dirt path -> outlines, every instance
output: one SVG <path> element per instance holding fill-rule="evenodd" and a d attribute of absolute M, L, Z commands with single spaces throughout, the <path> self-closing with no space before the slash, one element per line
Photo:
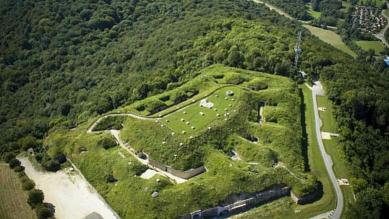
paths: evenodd
<path fill-rule="evenodd" d="M 39 171 L 35 169 L 30 161 L 25 157 L 18 157 L 25 169 L 26 174 L 36 183 L 36 187 L 44 192 L 46 202 L 52 203 L 55 207 L 55 217 L 58 219 L 82 219 L 92 213 L 96 213 L 105 219 L 115 219 L 119 217 L 97 192 L 80 173 L 77 169 L 70 174 L 66 173 L 66 170 L 57 171 L 56 173 Z"/>

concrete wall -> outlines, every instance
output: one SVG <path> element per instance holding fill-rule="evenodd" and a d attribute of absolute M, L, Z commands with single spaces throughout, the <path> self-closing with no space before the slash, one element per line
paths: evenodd
<path fill-rule="evenodd" d="M 205 167 L 203 166 L 199 167 L 195 169 L 191 169 L 184 171 L 174 169 L 171 167 L 160 163 L 154 160 L 150 159 L 149 160 L 149 164 L 154 167 L 158 168 L 162 170 L 172 174 L 173 175 L 184 179 L 188 179 L 204 172 L 205 172 Z"/>
<path fill-rule="evenodd" d="M 248 210 L 257 206 L 278 198 L 285 196 L 290 195 L 290 188 L 282 186 L 276 186 L 272 188 L 250 195 L 250 197 L 242 200 L 239 200 L 231 204 L 225 205 L 197 211 L 184 215 L 180 218 L 188 219 L 203 218 L 212 218 L 222 216 L 228 216 L 240 213 Z"/>

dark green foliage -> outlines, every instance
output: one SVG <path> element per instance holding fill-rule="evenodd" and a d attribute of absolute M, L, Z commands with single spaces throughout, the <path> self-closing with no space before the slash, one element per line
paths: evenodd
<path fill-rule="evenodd" d="M 107 149 L 117 146 L 117 142 L 111 137 L 106 137 L 102 138 L 101 140 L 99 140 L 98 144 L 102 146 L 105 149 Z"/>
<path fill-rule="evenodd" d="M 18 159 L 14 158 L 10 160 L 9 163 L 10 168 L 13 169 L 16 167 L 20 166 L 21 164 L 21 163 Z"/>
<path fill-rule="evenodd" d="M 33 189 L 35 187 L 35 183 L 31 180 L 27 178 L 27 179 L 22 181 L 22 189 L 24 190 L 28 190 L 26 191 Z"/>
<path fill-rule="evenodd" d="M 131 166 L 132 171 L 136 174 L 135 175 L 139 176 L 149 168 L 145 165 L 137 163 L 135 163 L 135 164 Z"/>
<path fill-rule="evenodd" d="M 28 196 L 28 201 L 27 201 L 31 207 L 35 208 L 37 205 L 42 204 L 42 203 L 44 199 L 44 195 L 42 191 L 37 189 L 32 189 L 34 190 L 29 191 Z"/>
<path fill-rule="evenodd" d="M 23 166 L 16 166 L 14 169 L 15 172 L 20 172 L 24 171 L 25 167 Z"/>
<path fill-rule="evenodd" d="M 36 214 L 38 219 L 45 219 L 49 218 L 53 216 L 53 213 L 51 209 L 47 206 L 45 205 L 47 204 L 38 204 L 35 209 Z"/>
<path fill-rule="evenodd" d="M 15 154 L 11 152 L 7 152 L 9 153 L 5 153 L 4 157 L 4 161 L 7 163 L 9 163 L 12 159 L 16 158 Z"/>
<path fill-rule="evenodd" d="M 306 5 L 304 0 L 267 0 L 265 1 L 280 8 L 290 15 L 291 16 L 300 20 L 308 20 L 312 19 L 309 15 L 307 11 Z"/>
<path fill-rule="evenodd" d="M 64 154 L 61 152 L 57 153 L 54 157 L 54 159 L 60 163 L 61 164 L 65 163 L 67 160 L 65 154 Z"/>
<path fill-rule="evenodd" d="M 44 168 L 48 171 L 54 172 L 58 171 L 61 167 L 59 162 L 56 160 L 51 159 L 47 161 L 46 161 L 42 164 Z"/>

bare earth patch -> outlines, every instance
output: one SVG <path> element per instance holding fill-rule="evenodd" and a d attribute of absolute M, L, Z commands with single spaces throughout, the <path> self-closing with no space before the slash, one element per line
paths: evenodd
<path fill-rule="evenodd" d="M 93 213 L 97 213 L 105 219 L 111 219 L 119 218 L 116 214 L 105 201 L 85 179 L 82 175 L 75 171 L 73 171 L 71 175 L 62 170 L 55 173 L 38 171 L 33 167 L 31 162 L 27 158 L 18 158 L 25 167 L 26 174 L 36 183 L 36 187 L 44 192 L 46 202 L 52 203 L 55 207 L 55 215 L 57 219 L 65 219 L 69 218 L 76 219 L 81 219 Z"/>

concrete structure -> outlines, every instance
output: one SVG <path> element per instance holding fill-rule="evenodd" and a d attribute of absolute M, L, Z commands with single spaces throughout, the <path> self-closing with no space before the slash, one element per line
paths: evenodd
<path fill-rule="evenodd" d="M 240 213 L 248 210 L 270 201 L 290 194 L 290 190 L 289 187 L 277 185 L 272 188 L 265 190 L 252 194 L 248 194 L 232 195 L 227 198 L 225 205 L 218 206 L 202 210 L 198 210 L 188 214 L 181 216 L 182 219 L 192 219 L 209 218 L 226 217 Z"/>
<path fill-rule="evenodd" d="M 201 107 L 203 107 L 211 109 L 214 105 L 211 101 L 210 103 L 207 98 L 205 98 L 201 100 L 199 104 L 200 104 Z"/>

